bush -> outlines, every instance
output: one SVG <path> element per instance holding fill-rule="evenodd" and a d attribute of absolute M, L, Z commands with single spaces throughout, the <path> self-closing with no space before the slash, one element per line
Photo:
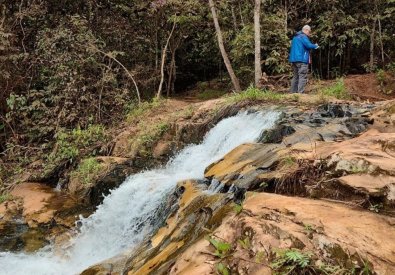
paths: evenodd
<path fill-rule="evenodd" d="M 55 149 L 48 155 L 47 160 L 49 165 L 57 165 L 61 162 L 66 161 L 71 161 L 71 162 L 79 156 L 85 153 L 84 151 L 90 151 L 91 147 L 97 144 L 106 140 L 107 136 L 105 132 L 105 128 L 101 125 L 91 125 L 86 129 L 77 128 L 70 131 L 62 130 L 55 135 L 56 140 Z M 93 150 L 93 151 L 88 153 L 91 155 L 95 155 L 98 153 Z"/>
<path fill-rule="evenodd" d="M 72 177 L 76 178 L 81 182 L 86 185 L 93 183 L 93 182 L 101 168 L 101 166 L 99 162 L 94 158 L 90 158 L 83 160 L 78 167 L 77 170 L 72 172 L 71 175 Z"/>

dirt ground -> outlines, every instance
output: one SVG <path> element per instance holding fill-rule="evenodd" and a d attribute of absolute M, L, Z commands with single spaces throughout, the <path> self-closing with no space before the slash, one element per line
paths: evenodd
<path fill-rule="evenodd" d="M 347 88 L 350 93 L 355 97 L 359 98 L 363 100 L 369 99 L 370 100 L 377 101 L 393 99 L 395 98 L 395 90 L 390 94 L 386 94 L 382 92 L 376 76 L 375 74 L 367 74 L 363 75 L 352 75 L 345 77 L 344 81 Z M 395 79 L 392 79 L 393 84 L 395 84 Z"/>

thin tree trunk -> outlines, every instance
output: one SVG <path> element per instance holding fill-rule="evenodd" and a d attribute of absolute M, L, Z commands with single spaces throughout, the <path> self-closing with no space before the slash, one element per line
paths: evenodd
<path fill-rule="evenodd" d="M 233 86 L 236 92 L 240 92 L 241 90 L 240 84 L 238 79 L 234 72 L 227 53 L 224 46 L 223 38 L 218 19 L 215 7 L 214 2 L 213 0 L 209 0 L 209 4 L 211 9 L 211 11 L 213 18 L 217 36 L 219 47 L 225 64 L 228 72 L 233 84 Z"/>
<path fill-rule="evenodd" d="M 369 66 L 370 64 L 370 69 L 371 71 L 374 67 L 374 47 L 376 27 L 376 20 L 378 19 L 375 19 L 373 23 L 373 25 L 370 40 L 370 61 Z"/>
<path fill-rule="evenodd" d="M 384 49 L 382 35 L 382 30 L 381 21 L 378 17 L 379 36 L 380 43 L 381 55 L 381 59 L 383 66 L 385 61 L 384 53 Z M 379 15 L 378 16 L 379 18 Z"/>
<path fill-rule="evenodd" d="M 167 97 L 174 93 L 175 72 L 176 71 L 175 64 L 175 57 L 176 49 L 171 49 L 171 61 L 169 73 L 168 82 L 167 93 Z"/>
<path fill-rule="evenodd" d="M 161 79 L 157 93 L 157 98 L 160 98 L 163 86 L 164 78 L 164 68 L 166 59 L 166 55 L 169 43 L 176 26 L 176 21 L 174 21 L 172 29 L 169 36 L 167 40 L 164 48 L 162 53 L 161 68 Z"/>
<path fill-rule="evenodd" d="M 238 29 L 237 20 L 234 8 L 234 3 L 232 0 L 231 6 L 231 10 L 233 22 L 234 28 L 236 30 Z"/>
<path fill-rule="evenodd" d="M 138 103 L 141 104 L 141 98 L 137 83 L 136 82 L 133 76 L 130 72 L 120 61 L 110 54 L 107 53 L 102 51 L 96 47 L 94 46 L 93 46 L 96 51 L 111 59 L 117 63 L 117 64 L 121 66 L 128 76 L 132 81 L 135 87 L 138 100 Z"/>
<path fill-rule="evenodd" d="M 260 30 L 261 32 L 260 22 L 260 18 L 261 0 L 255 0 L 254 17 L 254 22 L 255 42 L 255 86 L 260 89 L 260 81 L 262 76 L 261 59 L 261 35 Z"/>

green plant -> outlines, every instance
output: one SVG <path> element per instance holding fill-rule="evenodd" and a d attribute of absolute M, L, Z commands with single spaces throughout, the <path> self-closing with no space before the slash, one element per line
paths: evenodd
<path fill-rule="evenodd" d="M 379 213 L 383 208 L 383 204 L 381 203 L 377 204 L 370 205 L 368 209 L 373 212 Z"/>
<path fill-rule="evenodd" d="M 91 156 L 96 155 L 97 152 L 90 147 L 94 146 L 101 142 L 106 141 L 107 135 L 105 129 L 102 125 L 91 125 L 86 129 L 77 128 L 70 131 L 64 130 L 59 131 L 55 136 L 56 140 L 55 146 L 53 151 L 46 157 L 47 163 L 46 170 L 51 170 L 54 166 L 58 165 L 63 162 L 72 162 L 78 157 L 82 155 L 89 155 Z"/>
<path fill-rule="evenodd" d="M 198 99 L 205 100 L 213 99 L 218 98 L 226 94 L 227 92 L 228 91 L 220 90 L 207 89 L 202 92 L 199 92 L 199 94 L 197 96 Z"/>
<path fill-rule="evenodd" d="M 304 230 L 308 233 L 310 233 L 314 231 L 314 227 L 313 226 L 308 224 L 304 224 Z"/>
<path fill-rule="evenodd" d="M 235 204 L 233 208 L 235 213 L 238 215 L 239 214 L 243 211 L 243 206 L 240 204 Z"/>
<path fill-rule="evenodd" d="M 376 73 L 376 78 L 379 83 L 379 84 L 382 88 L 384 85 L 385 79 L 386 79 L 385 75 L 385 71 L 383 69 L 379 69 Z"/>
<path fill-rule="evenodd" d="M 284 95 L 280 94 L 270 91 L 265 91 L 258 89 L 251 85 L 244 91 L 227 97 L 228 101 L 233 102 L 237 102 L 249 100 L 258 101 L 266 101 L 277 102 L 283 99 L 284 99 Z"/>
<path fill-rule="evenodd" d="M 12 197 L 9 193 L 5 193 L 5 194 L 0 195 L 0 204 L 4 202 L 8 201 L 12 199 Z"/>
<path fill-rule="evenodd" d="M 338 99 L 343 99 L 348 100 L 346 99 L 351 99 L 351 97 L 345 85 L 344 80 L 343 78 L 340 78 L 332 85 L 321 90 L 320 92 L 323 96 L 327 96 L 334 97 Z"/>
<path fill-rule="evenodd" d="M 217 270 L 219 274 L 225 275 L 229 275 L 230 273 L 229 269 L 222 263 L 218 263 L 217 265 L 216 263 L 216 270 Z"/>
<path fill-rule="evenodd" d="M 312 253 L 308 252 L 304 253 L 299 250 L 295 249 L 288 249 L 284 250 L 277 250 L 275 259 L 271 265 L 271 266 L 275 271 L 284 272 L 287 274 L 300 274 L 298 273 L 308 268 L 312 260 Z"/>
<path fill-rule="evenodd" d="M 249 237 L 247 236 L 243 239 L 239 239 L 238 242 L 242 248 L 247 250 L 248 249 L 251 247 L 251 242 Z"/>
<path fill-rule="evenodd" d="M 101 166 L 99 162 L 94 158 L 83 159 L 82 161 L 79 165 L 76 171 L 73 171 L 71 174 L 72 177 L 75 177 L 80 180 L 83 184 L 87 185 L 91 184 L 96 177 L 98 173 L 101 169 Z"/>
<path fill-rule="evenodd" d="M 263 189 L 267 188 L 269 185 L 267 182 L 263 182 L 261 183 L 260 183 L 259 187 Z"/>
<path fill-rule="evenodd" d="M 216 256 L 222 259 L 229 255 L 231 248 L 231 244 L 230 244 L 226 242 L 219 241 L 209 236 L 207 239 L 210 243 L 215 249 L 216 250 L 214 254 Z"/>
<path fill-rule="evenodd" d="M 297 161 L 295 157 L 291 156 L 286 156 L 286 157 L 282 159 L 282 163 L 283 162 L 285 166 L 293 166 Z"/>
<path fill-rule="evenodd" d="M 140 105 L 134 102 L 133 103 L 128 105 L 127 108 L 127 113 L 126 118 L 128 122 L 131 122 L 145 115 L 151 110 L 157 108 L 162 105 L 165 101 L 161 99 L 159 99 L 155 98 L 151 101 L 142 102 Z"/>
<path fill-rule="evenodd" d="M 170 129 L 170 125 L 166 122 L 159 122 L 159 123 L 155 125 L 151 128 L 147 130 L 144 134 L 141 135 L 138 139 L 143 145 L 148 146 L 152 145 L 155 142 L 167 131 Z"/>

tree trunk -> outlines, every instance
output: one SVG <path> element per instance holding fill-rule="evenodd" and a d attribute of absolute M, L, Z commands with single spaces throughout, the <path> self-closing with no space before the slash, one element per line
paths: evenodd
<path fill-rule="evenodd" d="M 234 4 L 232 1 L 231 6 L 231 10 L 233 22 L 234 28 L 236 30 L 238 29 L 237 20 L 234 8 Z"/>
<path fill-rule="evenodd" d="M 176 75 L 176 70 L 175 57 L 176 49 L 174 48 L 175 49 L 171 49 L 171 61 L 169 73 L 168 82 L 167 93 L 167 97 L 170 97 L 171 94 L 174 94 L 174 86 Z"/>
<path fill-rule="evenodd" d="M 231 64 L 227 53 L 224 46 L 223 38 L 218 19 L 214 3 L 214 0 L 209 0 L 209 3 L 214 22 L 215 27 L 219 46 L 222 56 L 228 72 L 233 84 L 234 89 L 236 92 L 240 92 L 241 90 L 238 78 L 235 74 Z"/>
<path fill-rule="evenodd" d="M 156 97 L 159 98 L 161 97 L 162 87 L 163 89 L 164 77 L 165 77 L 164 72 L 164 68 L 166 59 L 166 55 L 170 40 L 175 29 L 176 25 L 176 21 L 174 21 L 172 29 L 167 40 L 164 48 L 162 53 L 161 68 L 161 78 L 159 86 Z"/>
<path fill-rule="evenodd" d="M 260 24 L 260 18 L 261 0 L 255 0 L 254 17 L 254 22 L 255 42 L 255 86 L 260 89 L 260 81 L 262 76 L 261 59 L 261 36 L 260 29 L 261 31 Z"/>
<path fill-rule="evenodd" d="M 376 18 L 373 23 L 373 25 L 370 40 L 370 62 L 369 64 L 370 68 L 368 69 L 373 70 L 374 66 L 374 47 L 376 27 Z"/>
<path fill-rule="evenodd" d="M 381 22 L 380 18 L 378 19 L 379 35 L 380 45 L 381 53 L 381 57 L 382 65 L 384 65 L 385 59 L 384 54 L 384 50 L 382 34 L 382 29 Z M 379 15 L 377 16 L 379 17 Z"/>

